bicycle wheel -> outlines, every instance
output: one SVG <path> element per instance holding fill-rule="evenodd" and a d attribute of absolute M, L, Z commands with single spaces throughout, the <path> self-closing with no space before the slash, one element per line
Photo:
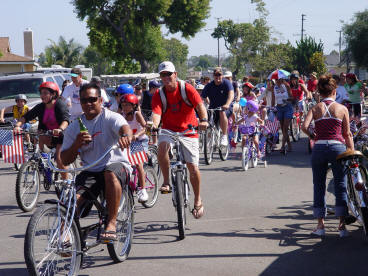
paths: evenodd
<path fill-rule="evenodd" d="M 219 154 L 220 158 L 222 161 L 226 161 L 229 153 L 229 144 L 226 146 L 221 146 L 220 144 L 218 151 L 219 149 Z M 222 137 L 222 133 L 221 131 L 219 137 Z"/>
<path fill-rule="evenodd" d="M 258 164 L 258 162 L 257 151 L 255 147 L 253 146 L 251 149 L 251 159 L 250 157 L 251 162 L 251 166 L 254 168 L 256 168 Z"/>
<path fill-rule="evenodd" d="M 120 204 L 118 211 L 117 220 L 116 230 L 117 236 L 117 242 L 107 244 L 108 251 L 110 256 L 115 263 L 122 262 L 127 259 L 131 249 L 134 231 L 134 201 L 132 193 L 129 187 L 124 187 L 122 194 Z"/>
<path fill-rule="evenodd" d="M 28 161 L 22 165 L 20 169 L 17 174 L 15 189 L 15 192 L 17 204 L 21 210 L 25 212 L 29 212 L 33 210 L 37 203 L 40 191 L 40 174 L 38 168 L 38 164 L 34 161 Z"/>
<path fill-rule="evenodd" d="M 159 191 L 158 184 L 159 186 L 158 181 L 155 170 L 151 167 L 147 166 L 144 169 L 146 175 L 145 180 L 146 186 L 146 190 L 149 196 L 148 200 L 147 201 L 142 203 L 142 205 L 146 208 L 150 208 L 154 206 L 157 201 Z"/>
<path fill-rule="evenodd" d="M 205 162 L 208 166 L 209 165 L 212 163 L 213 156 L 214 140 L 214 130 L 211 126 L 210 128 L 207 128 L 207 129 L 204 136 L 204 156 Z"/>
<path fill-rule="evenodd" d="M 300 134 L 300 126 L 298 125 L 296 117 L 293 117 L 290 123 L 290 133 L 294 142 L 297 142 L 299 140 Z"/>
<path fill-rule="evenodd" d="M 265 151 L 266 155 L 267 155 L 271 154 L 272 150 L 272 141 L 271 143 L 268 139 L 266 142 L 266 147 Z"/>
<path fill-rule="evenodd" d="M 82 258 L 80 237 L 78 228 L 74 220 L 73 221 L 69 231 L 66 235 L 62 233 L 62 227 L 66 214 L 66 209 L 60 205 L 60 217 L 58 217 L 58 205 L 53 205 L 45 204 L 33 214 L 28 224 L 25 237 L 24 246 L 24 256 L 27 268 L 30 275 L 77 275 L 80 267 Z M 64 240 L 60 241 L 61 238 L 65 238 Z"/>
<path fill-rule="evenodd" d="M 14 168 L 16 171 L 20 171 L 19 170 L 21 166 L 20 164 L 14 163 Z"/>
<path fill-rule="evenodd" d="M 205 146 L 204 140 L 205 132 L 203 131 L 202 130 L 199 134 L 199 151 L 201 154 L 204 150 L 204 144 Z"/>
<path fill-rule="evenodd" d="M 348 199 L 349 203 L 348 205 L 349 209 L 357 219 L 358 221 L 363 227 L 364 232 L 367 237 L 368 235 L 368 200 L 367 181 L 368 177 L 367 174 L 367 170 L 363 166 L 359 165 L 359 167 L 363 181 L 363 185 L 365 185 L 365 189 L 362 191 L 358 191 L 355 187 L 350 172 L 348 172 L 348 183 L 347 187 L 348 193 Z"/>
<path fill-rule="evenodd" d="M 249 158 L 248 149 L 245 145 L 242 149 L 242 167 L 244 171 L 247 171 L 249 167 Z"/>
<path fill-rule="evenodd" d="M 158 161 L 158 149 L 157 145 L 149 145 L 148 151 L 149 153 L 149 163 L 154 169 L 156 173 L 158 181 L 160 179 L 161 173 L 160 167 Z"/>
<path fill-rule="evenodd" d="M 186 213 L 185 215 L 184 196 L 184 189 L 183 172 L 181 171 L 177 171 L 175 177 L 175 182 L 172 184 L 175 185 L 175 191 L 176 207 L 178 223 L 179 239 L 179 240 L 183 240 L 185 237 L 185 228 L 186 220 L 185 222 Z"/>

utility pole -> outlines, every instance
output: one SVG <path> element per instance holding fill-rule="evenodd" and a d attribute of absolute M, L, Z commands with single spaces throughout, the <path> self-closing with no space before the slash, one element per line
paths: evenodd
<path fill-rule="evenodd" d="M 304 28 L 304 20 L 307 20 L 303 17 L 307 16 L 304 14 L 302 14 L 302 20 L 301 35 L 301 41 L 303 41 L 303 37 L 305 29 Z"/>
<path fill-rule="evenodd" d="M 219 67 L 220 65 L 220 47 L 219 38 L 217 39 L 218 41 L 218 63 L 217 61 Z M 221 17 L 215 17 L 216 20 L 217 18 L 217 27 L 219 24 L 219 19 L 220 21 Z"/>
<path fill-rule="evenodd" d="M 342 38 L 342 34 L 341 36 L 342 32 L 341 30 L 336 32 L 340 33 L 339 34 L 339 61 L 341 64 L 341 52 Z"/>

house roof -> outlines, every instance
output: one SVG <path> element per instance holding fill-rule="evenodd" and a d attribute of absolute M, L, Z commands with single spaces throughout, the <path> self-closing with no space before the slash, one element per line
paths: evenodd
<path fill-rule="evenodd" d="M 339 54 L 336 52 L 332 52 L 328 55 L 325 55 L 326 60 L 325 61 L 326 64 L 328 65 L 335 66 L 339 65 L 340 61 Z"/>
<path fill-rule="evenodd" d="M 0 62 L 28 62 L 33 63 L 34 61 L 35 60 L 21 56 L 11 53 L 10 48 L 9 37 L 0 37 L 0 51 L 2 55 L 0 58 Z"/>

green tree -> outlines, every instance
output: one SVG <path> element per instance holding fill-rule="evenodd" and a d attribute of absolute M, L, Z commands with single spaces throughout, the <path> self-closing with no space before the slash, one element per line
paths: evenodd
<path fill-rule="evenodd" d="M 325 62 L 325 58 L 322 52 L 315 52 L 310 59 L 309 66 L 309 72 L 316 72 L 318 76 L 322 75 L 322 74 L 326 73 L 327 69 Z"/>
<path fill-rule="evenodd" d="M 87 24 L 89 31 L 88 35 L 92 45 L 96 46 L 103 55 L 114 60 L 129 58 L 136 61 L 140 64 L 142 73 L 153 69 L 155 63 L 164 56 L 163 47 L 163 39 L 160 26 L 165 26 L 170 33 L 174 33 L 181 32 L 183 37 L 187 38 L 193 36 L 205 25 L 204 21 L 209 15 L 209 0 L 118 0 L 114 1 L 104 0 L 72 0 L 76 13 L 81 20 L 87 19 Z"/>
<path fill-rule="evenodd" d="M 296 68 L 300 73 L 305 75 L 309 73 L 310 73 L 310 60 L 314 53 L 319 52 L 323 53 L 323 49 L 324 47 L 322 42 L 317 43 L 314 38 L 310 37 L 308 37 L 296 42 L 296 46 L 294 54 L 295 59 L 294 61 Z"/>
<path fill-rule="evenodd" d="M 58 64 L 64 67 L 68 68 L 81 63 L 82 57 L 83 46 L 71 39 L 68 41 L 61 35 L 57 43 L 49 39 L 51 44 L 45 48 L 45 52 L 40 54 L 39 61 L 41 58 L 41 65 L 49 67 L 54 64 Z"/>
<path fill-rule="evenodd" d="M 223 38 L 225 42 L 225 46 L 233 57 L 234 70 L 233 73 L 234 76 L 243 71 L 246 63 L 252 63 L 257 54 L 264 49 L 270 38 L 270 30 L 267 24 L 266 18 L 268 14 L 267 10 L 265 8 L 265 3 L 260 0 L 253 0 L 252 3 L 256 3 L 257 7 L 256 9 L 259 13 L 259 18 L 254 20 L 253 23 L 235 23 L 231 20 L 226 20 L 219 22 L 212 35 L 215 38 Z"/>
<path fill-rule="evenodd" d="M 366 11 L 355 13 L 354 21 L 350 24 L 345 24 L 343 28 L 344 37 L 347 45 L 347 51 L 350 52 L 353 59 L 358 66 L 368 67 L 368 9 L 364 10 Z"/>
<path fill-rule="evenodd" d="M 173 62 L 180 78 L 184 79 L 186 78 L 187 70 L 187 62 L 188 50 L 188 46 L 177 39 L 173 38 L 169 39 L 164 39 L 163 44 L 164 55 L 164 59 Z M 162 60 L 158 60 L 157 65 L 163 60 L 161 59 Z"/>
<path fill-rule="evenodd" d="M 285 44 L 281 43 L 278 44 L 274 43 L 266 45 L 263 51 L 255 57 L 254 62 L 254 68 L 259 74 L 262 80 L 265 76 L 265 75 L 278 68 L 281 68 L 285 70 L 290 71 L 294 69 L 293 58 L 294 48 L 289 41 Z"/>

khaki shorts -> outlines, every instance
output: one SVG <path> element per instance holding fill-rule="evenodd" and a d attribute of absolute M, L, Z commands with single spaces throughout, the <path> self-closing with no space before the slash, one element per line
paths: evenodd
<path fill-rule="evenodd" d="M 187 163 L 191 163 L 197 166 L 199 165 L 199 139 L 197 138 L 185 137 L 180 137 L 180 141 L 182 142 L 184 159 Z M 160 135 L 158 139 L 158 144 L 165 142 L 169 143 L 169 144 L 174 146 L 175 142 L 170 136 L 166 135 Z"/>

